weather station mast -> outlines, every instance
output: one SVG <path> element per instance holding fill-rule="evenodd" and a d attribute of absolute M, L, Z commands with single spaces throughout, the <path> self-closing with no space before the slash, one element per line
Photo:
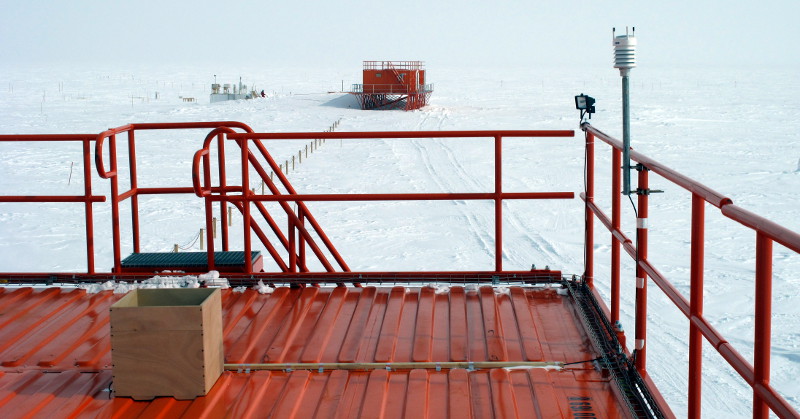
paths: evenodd
<path fill-rule="evenodd" d="M 619 69 L 622 80 L 622 101 L 623 123 L 623 195 L 631 195 L 630 162 L 630 111 L 629 88 L 629 78 L 630 70 L 636 66 L 636 59 L 635 52 L 636 48 L 635 27 L 632 28 L 632 33 L 628 33 L 627 26 L 625 35 L 616 36 L 616 30 L 612 27 L 612 34 L 614 50 L 614 67 Z"/>

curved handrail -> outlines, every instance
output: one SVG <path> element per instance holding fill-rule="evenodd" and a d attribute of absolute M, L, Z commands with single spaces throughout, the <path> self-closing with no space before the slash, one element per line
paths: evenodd
<path fill-rule="evenodd" d="M 110 171 L 106 171 L 103 159 L 103 145 L 105 138 L 110 138 L 119 133 L 128 131 L 133 129 L 133 124 L 128 124 L 123 126 L 104 131 L 98 134 L 95 139 L 95 164 L 98 175 L 103 179 L 109 179 L 112 177 L 116 176 L 116 170 L 114 170 L 115 162 L 116 160 L 114 156 L 110 156 L 112 168 Z M 116 145 L 110 140 L 112 147 Z"/>
<path fill-rule="evenodd" d="M 192 166 L 192 184 L 195 195 L 202 198 L 211 195 L 211 186 L 209 185 L 205 188 L 201 185 L 200 159 L 211 154 L 209 147 L 214 138 L 221 134 L 225 133 L 226 134 L 235 133 L 235 130 L 225 127 L 218 127 L 209 132 L 205 138 L 203 143 L 203 147 L 194 154 Z M 209 169 L 210 163 L 207 158 L 203 160 L 204 164 L 203 168 L 205 172 Z"/>
<path fill-rule="evenodd" d="M 211 196 L 211 187 L 205 188 L 201 185 L 200 176 L 200 160 L 205 156 L 209 156 L 209 150 L 204 148 L 195 152 L 193 159 L 192 168 L 192 178 L 193 190 L 196 196 L 201 197 Z M 209 168 L 205 167 L 206 171 Z"/>
<path fill-rule="evenodd" d="M 106 171 L 103 159 L 103 143 L 105 139 L 121 133 L 138 130 L 190 129 L 196 129 L 217 128 L 226 127 L 231 129 L 237 128 L 250 133 L 254 132 L 250 126 L 241 122 L 235 121 L 211 121 L 207 122 L 189 122 L 167 123 L 142 123 L 128 124 L 118 127 L 109 129 L 98 134 L 95 138 L 95 161 L 97 173 L 101 178 L 106 179 L 116 176 L 116 170 Z M 115 159 L 112 157 L 112 166 Z"/>

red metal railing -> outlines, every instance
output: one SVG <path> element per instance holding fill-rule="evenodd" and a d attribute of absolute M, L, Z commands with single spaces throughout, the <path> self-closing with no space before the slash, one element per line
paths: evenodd
<path fill-rule="evenodd" d="M 574 137 L 574 131 L 415 131 L 411 132 L 330 132 L 308 133 L 227 133 L 227 138 L 236 141 L 242 149 L 241 167 L 242 185 L 249 185 L 249 165 L 253 164 L 262 179 L 269 187 L 272 195 L 257 195 L 248 187 L 241 187 L 242 195 L 214 194 L 215 190 L 222 190 L 221 185 L 215 188 L 211 185 L 208 137 L 203 149 L 195 154 L 193 168 L 193 187 L 196 194 L 206 199 L 207 208 L 214 202 L 232 202 L 239 206 L 244 218 L 244 241 L 245 261 L 250 261 L 251 249 L 249 234 L 251 222 L 251 205 L 255 205 L 262 213 L 261 202 L 297 202 L 300 209 L 300 216 L 291 216 L 289 224 L 289 271 L 295 273 L 296 265 L 305 266 L 305 243 L 309 244 L 314 252 L 324 264 L 324 259 L 318 249 L 313 247 L 313 240 L 304 227 L 304 220 L 308 219 L 319 234 L 321 230 L 308 212 L 305 202 L 318 201 L 400 201 L 423 200 L 493 200 L 495 204 L 495 272 L 502 272 L 502 200 L 507 199 L 570 199 L 575 197 L 573 192 L 540 192 L 506 193 L 502 192 L 502 137 Z M 360 194 L 297 194 L 269 156 L 261 140 L 318 139 L 372 139 L 455 138 L 481 138 L 494 138 L 494 151 L 495 183 L 493 192 L 477 193 Z M 290 194 L 280 195 L 262 167 L 258 166 L 254 154 L 249 151 L 250 143 L 254 143 Z M 213 256 L 213 241 L 209 240 L 209 261 Z M 208 211 L 206 212 L 207 224 L 211 222 Z M 323 240 L 328 244 L 327 237 L 320 233 Z M 338 254 L 331 251 L 338 260 Z M 293 239 L 299 234 L 299 240 Z M 326 270 L 332 270 L 326 265 Z"/>
<path fill-rule="evenodd" d="M 73 203 L 84 203 L 87 261 L 87 272 L 91 274 L 95 273 L 94 246 L 93 212 L 92 203 L 105 202 L 106 198 L 101 196 L 92 195 L 91 164 L 91 142 L 95 140 L 95 136 L 87 134 L 69 134 L 53 135 L 0 135 L 0 142 L 80 142 L 82 145 L 84 194 L 75 196 L 51 195 L 0 196 L 0 202 L 35 202 L 44 203 L 48 202 Z"/>
<path fill-rule="evenodd" d="M 424 69 L 424 61 L 363 61 L 363 70 L 381 70 L 390 69 L 413 70 L 420 70 Z"/>
<path fill-rule="evenodd" d="M 753 389 L 753 417 L 766 418 L 771 411 L 781 417 L 798 417 L 798 412 L 791 407 L 769 383 L 770 377 L 772 260 L 772 242 L 777 242 L 800 254 L 800 235 L 735 205 L 725 196 L 635 151 L 630 152 L 631 159 L 638 162 L 638 202 L 637 237 L 635 245 L 620 229 L 620 183 L 622 143 L 585 122 L 581 127 L 586 133 L 587 179 L 586 192 L 580 195 L 585 202 L 586 228 L 586 255 L 585 278 L 590 285 L 593 280 L 593 221 L 596 216 L 612 234 L 611 268 L 610 321 L 619 322 L 620 293 L 620 245 L 635 260 L 637 278 L 635 324 L 636 367 L 647 382 L 651 381 L 646 371 L 647 297 L 646 279 L 650 277 L 690 321 L 688 396 L 688 418 L 699 418 L 701 414 L 702 337 L 704 337 Z M 721 214 L 756 232 L 755 316 L 754 365 L 750 364 L 703 316 L 703 287 L 705 208 L 706 202 L 720 209 Z M 647 259 L 648 175 L 651 171 L 692 194 L 690 297 L 688 301 Z M 610 218 L 594 203 L 594 141 L 596 137 L 612 147 L 612 213 Z"/>
<path fill-rule="evenodd" d="M 307 273 L 308 278 L 350 278 L 337 274 L 310 232 L 312 228 L 344 272 L 349 270 L 306 207 L 304 202 L 329 201 L 494 200 L 495 218 L 495 271 L 471 274 L 491 275 L 495 273 L 509 274 L 502 266 L 502 201 L 506 199 L 566 199 L 574 197 L 571 192 L 537 192 L 507 193 L 502 190 L 502 137 L 572 137 L 574 131 L 486 131 L 255 133 L 246 125 L 236 122 L 205 122 L 200 123 L 133 124 L 109 130 L 97 135 L 1 135 L 0 142 L 23 141 L 71 141 L 83 143 L 84 194 L 75 196 L 0 196 L 0 202 L 82 202 L 85 206 L 88 278 L 108 278 L 95 273 L 92 203 L 105 202 L 105 197 L 92 195 L 91 168 L 91 142 L 95 140 L 95 163 L 99 177 L 110 180 L 115 272 L 120 271 L 120 203 L 130 198 L 134 252 L 139 252 L 138 196 L 148 194 L 194 194 L 205 198 L 207 227 L 209 232 L 214 203 L 219 202 L 224 217 L 226 201 L 237 207 L 244 217 L 245 261 L 251 261 L 250 231 L 258 235 L 283 272 L 306 271 L 306 246 L 319 258 L 327 273 Z M 782 417 L 798 417 L 798 413 L 770 385 L 772 245 L 775 241 L 800 254 L 800 235 L 737 206 L 727 197 L 635 151 L 631 151 L 631 158 L 639 163 L 638 190 L 647 191 L 651 171 L 692 194 L 690 294 L 688 301 L 648 259 L 647 244 L 648 194 L 639 194 L 636 244 L 621 231 L 621 142 L 585 123 L 582 128 L 586 133 L 587 178 L 586 191 L 581 196 L 585 203 L 587 255 L 584 276 L 588 285 L 594 282 L 593 225 L 595 217 L 610 231 L 612 238 L 610 273 L 611 288 L 609 318 L 613 324 L 620 319 L 620 251 L 624 249 L 635 261 L 637 278 L 635 332 L 636 366 L 651 389 L 655 388 L 646 370 L 647 338 L 647 277 L 651 279 L 689 320 L 689 417 L 699 417 L 701 412 L 702 337 L 706 339 L 752 388 L 754 395 L 754 417 L 767 417 L 770 411 Z M 473 193 L 361 194 L 297 194 L 263 144 L 267 140 L 292 139 L 337 139 L 488 138 L 494 141 L 494 191 Z M 721 214 L 756 232 L 755 317 L 754 361 L 752 366 L 703 316 L 703 287 L 705 203 L 718 207 Z M 169 129 L 212 129 L 193 161 L 191 187 L 145 188 L 137 184 L 135 131 Z M 611 146 L 612 184 L 611 217 L 607 216 L 595 203 L 595 138 Z M 120 192 L 117 162 L 117 134 L 127 133 L 130 190 Z M 240 147 L 241 185 L 228 185 L 224 143 L 232 140 Z M 288 251 L 288 263 L 283 260 L 253 218 L 251 207 L 256 208 Z M 285 235 L 263 205 L 268 202 L 277 202 L 288 215 L 288 231 Z M 269 187 L 270 194 L 257 194 L 248 187 L 251 167 Z M 211 184 L 211 143 L 217 139 L 218 185 Z M 209 262 L 213 263 L 213 238 L 208 235 Z M 227 226 L 223 222 L 223 249 L 228 249 Z M 271 182 L 267 167 L 278 177 L 279 184 Z M 377 278 L 391 278 L 392 273 L 372 273 Z M 292 211 L 290 202 L 298 202 L 298 211 Z M 103 147 L 108 140 L 107 157 Z M 667 406 L 660 397 L 657 403 Z M 246 266 L 252 276 L 252 266 Z M 439 274 L 427 272 L 418 275 Z"/>
<path fill-rule="evenodd" d="M 398 83 L 392 84 L 353 84 L 351 88 L 351 93 L 378 94 L 392 94 L 396 95 L 401 94 L 410 94 L 417 93 L 430 92 L 434 89 L 432 84 L 420 85 L 406 85 Z"/>
<path fill-rule="evenodd" d="M 146 130 L 211 129 L 222 127 L 235 128 L 252 133 L 251 128 L 245 124 L 233 121 L 223 121 L 221 122 L 163 123 L 130 124 L 107 130 L 95 136 L 95 158 L 96 170 L 101 178 L 110 180 L 111 191 L 110 196 L 112 215 L 112 229 L 114 272 L 121 272 L 120 202 L 130 199 L 131 209 L 133 252 L 140 253 L 139 196 L 151 194 L 185 194 L 194 192 L 191 187 L 173 187 L 143 188 L 138 186 L 135 139 L 135 132 Z M 130 189 L 123 192 L 119 192 L 119 179 L 117 159 L 117 134 L 127 133 Z M 106 138 L 109 144 L 108 148 L 109 170 L 105 169 L 103 148 Z"/>
<path fill-rule="evenodd" d="M 130 202 L 132 247 L 135 254 L 141 250 L 139 196 L 158 194 L 195 194 L 206 197 L 207 232 L 212 230 L 213 202 L 220 202 L 220 219 L 226 216 L 225 202 L 229 202 L 243 214 L 245 232 L 253 231 L 284 273 L 308 272 L 306 253 L 307 247 L 318 258 L 327 272 L 335 272 L 334 263 L 328 261 L 322 249 L 326 249 L 341 270 L 347 272 L 349 268 L 306 206 L 304 201 L 495 200 L 496 259 L 494 272 L 503 272 L 502 261 L 502 199 L 574 199 L 573 192 L 502 193 L 502 137 L 574 137 L 574 131 L 472 131 L 361 133 L 254 133 L 247 125 L 237 122 L 202 122 L 198 123 L 162 123 L 130 124 L 108 130 L 99 134 L 59 135 L 0 136 L 1 141 L 83 141 L 85 196 L 0 196 L 0 202 L 85 202 L 88 275 L 73 274 L 89 280 L 108 279 L 107 275 L 95 272 L 94 225 L 91 203 L 105 201 L 107 197 L 91 195 L 91 141 L 95 142 L 95 167 L 100 178 L 109 180 L 112 223 L 113 273 L 122 273 L 122 256 L 120 206 L 126 200 Z M 262 141 L 269 139 L 390 138 L 436 138 L 493 137 L 495 145 L 495 191 L 482 193 L 298 195 L 268 152 Z M 193 186 L 140 187 L 137 171 L 136 132 L 147 130 L 212 129 L 206 138 L 203 149 L 197 152 L 193 164 Z M 242 185 L 229 185 L 226 174 L 224 145 L 228 138 L 241 146 Z M 119 134 L 126 134 L 130 189 L 120 190 L 117 143 Z M 289 252 L 289 261 L 283 261 L 272 243 L 250 214 L 251 206 L 257 209 L 269 225 L 281 246 Z M 289 230 L 285 235 L 264 206 L 265 202 L 278 202 L 289 218 Z M 269 188 L 270 195 L 256 195 L 249 187 L 249 167 L 254 169 Z M 210 146 L 214 139 L 218 139 L 217 162 L 219 185 L 210 187 Z M 19 278 L 54 278 L 52 273 L 13 274 Z M 228 250 L 229 244 L 227 223 L 222 223 L 222 250 Z M 213 237 L 208 234 L 208 247 L 210 268 L 213 268 Z M 265 167 L 269 168 L 287 193 L 281 194 L 278 184 L 273 183 Z M 244 234 L 245 250 L 251 255 L 250 234 Z M 289 202 L 298 202 L 298 211 L 293 211 Z M 309 233 L 314 230 L 321 244 Z M 200 164 L 205 168 L 201 177 Z M 253 273 L 248 262 L 247 272 Z"/>

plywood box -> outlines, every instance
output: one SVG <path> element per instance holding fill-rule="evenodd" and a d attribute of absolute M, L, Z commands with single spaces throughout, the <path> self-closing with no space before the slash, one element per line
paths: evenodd
<path fill-rule="evenodd" d="M 207 394 L 223 371 L 223 350 L 221 304 L 221 293 L 219 289 L 199 288 L 195 289 L 135 289 L 111 306 L 110 318 L 113 373 L 113 385 L 115 396 L 130 397 L 139 400 L 148 400 L 158 396 L 172 396 L 178 399 L 190 399 Z"/>

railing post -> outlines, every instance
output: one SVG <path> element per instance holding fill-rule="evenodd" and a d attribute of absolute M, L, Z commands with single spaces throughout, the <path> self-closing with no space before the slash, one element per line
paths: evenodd
<path fill-rule="evenodd" d="M 772 303 L 772 250 L 773 244 L 771 239 L 761 232 L 757 232 L 756 243 L 755 299 L 754 374 L 753 418 L 768 418 L 770 410 L 765 401 L 754 386 L 769 384 L 770 376 L 771 321 Z"/>
<path fill-rule="evenodd" d="M 503 268 L 502 259 L 502 199 L 499 197 L 502 192 L 502 137 L 495 135 L 494 147 L 495 163 L 494 161 L 495 169 L 495 250 L 496 254 L 495 269 L 496 272 L 501 272 Z"/>
<path fill-rule="evenodd" d="M 692 320 L 694 318 L 702 318 L 703 312 L 704 264 L 704 226 L 705 202 L 703 198 L 696 194 L 692 194 L 691 250 L 690 285 L 690 308 L 689 363 L 688 386 L 688 418 L 701 418 L 702 370 L 702 333 Z"/>
<path fill-rule="evenodd" d="M 85 208 L 87 260 L 87 271 L 90 275 L 95 273 L 93 222 L 93 211 L 92 202 L 86 201 Z M 86 197 L 92 196 L 91 171 L 92 164 L 91 159 L 91 149 L 89 140 L 83 140 L 83 147 L 84 184 L 84 193 Z"/>
<path fill-rule="evenodd" d="M 301 271 L 307 271 L 306 260 L 306 244 L 304 236 L 301 233 L 298 238 L 298 242 L 299 264 Z M 305 225 L 305 212 L 302 207 L 298 204 L 298 213 L 299 225 L 302 229 Z"/>
<path fill-rule="evenodd" d="M 612 233 L 611 242 L 611 268 L 610 272 L 611 276 L 610 280 L 611 284 L 611 323 L 617 327 L 617 332 L 621 332 L 619 327 L 620 309 L 620 300 L 621 244 Z M 621 172 L 621 151 L 616 148 L 612 147 L 612 189 L 611 193 L 612 209 L 612 227 L 619 232 L 621 225 L 621 180 L 620 176 Z"/>
<path fill-rule="evenodd" d="M 252 261 L 251 224 L 250 207 L 251 191 L 249 187 L 249 148 L 247 138 L 243 138 L 240 143 L 241 153 L 241 162 L 242 172 L 241 176 L 242 184 L 242 195 L 245 199 L 243 201 L 243 231 L 244 253 L 244 264 L 246 273 L 252 273 Z"/>
<path fill-rule="evenodd" d="M 647 167 L 637 166 L 638 174 L 638 206 L 636 250 L 636 308 L 635 333 L 636 367 L 640 374 L 645 374 L 646 368 L 646 345 L 647 323 L 647 275 L 640 261 L 647 260 L 648 226 L 648 198 L 649 188 Z"/>
<path fill-rule="evenodd" d="M 111 192 L 110 192 L 112 216 L 112 232 L 113 246 L 114 268 L 114 272 L 118 273 L 121 272 L 121 246 L 119 202 L 119 194 L 118 181 L 119 175 L 117 170 L 116 147 L 116 134 L 109 135 L 109 149 L 111 170 L 114 174 L 111 180 Z"/>
<path fill-rule="evenodd" d="M 288 216 L 288 244 L 289 266 L 289 272 L 297 272 L 297 264 L 296 241 L 296 228 L 294 220 L 294 217 Z"/>
<path fill-rule="evenodd" d="M 203 157 L 203 182 L 205 187 L 211 190 L 211 176 L 210 153 L 206 153 Z M 207 231 L 212 228 L 216 228 L 212 224 L 213 202 L 210 194 L 204 198 L 205 214 L 205 222 Z M 207 263 L 209 271 L 216 269 L 215 264 L 213 235 L 209 234 L 207 238 Z M 201 243 L 203 238 L 200 237 Z M 225 225 L 224 221 L 222 224 Z"/>
<path fill-rule="evenodd" d="M 225 141 L 225 137 L 223 133 L 219 133 L 217 137 L 218 143 L 218 166 L 220 190 L 220 196 L 224 198 L 227 195 L 226 190 L 227 183 L 226 182 L 225 149 L 224 143 Z M 219 202 L 220 207 L 221 231 L 221 242 L 223 251 L 229 251 L 229 224 L 227 221 L 229 218 L 227 201 L 223 199 Z"/>
<path fill-rule="evenodd" d="M 585 216 L 585 263 L 584 280 L 588 286 L 593 287 L 594 253 L 594 237 L 593 233 L 594 227 L 594 215 L 589 207 L 588 203 L 593 203 L 594 193 L 594 134 L 587 132 L 585 137 L 586 139 L 586 189 L 585 193 L 586 197 Z"/>
<path fill-rule="evenodd" d="M 135 191 L 131 198 L 131 206 L 133 250 L 134 253 L 140 253 L 140 232 L 138 196 L 138 179 L 136 162 L 135 141 L 135 134 L 133 129 L 130 129 L 127 134 L 128 136 L 128 151 L 129 161 L 130 183 L 131 190 Z"/>

